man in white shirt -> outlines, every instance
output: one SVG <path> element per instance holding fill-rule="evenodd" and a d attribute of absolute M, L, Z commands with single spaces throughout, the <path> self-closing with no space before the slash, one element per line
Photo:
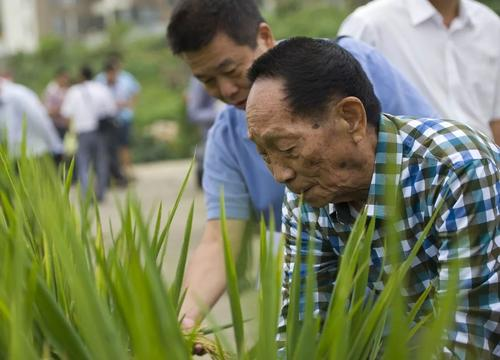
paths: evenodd
<path fill-rule="evenodd" d="M 88 186 L 89 170 L 91 163 L 95 164 L 96 183 L 95 188 L 96 197 L 98 201 L 102 201 L 104 196 L 107 185 L 109 173 L 109 156 L 105 140 L 105 134 L 99 130 L 99 119 L 116 114 L 116 106 L 111 92 L 107 87 L 97 82 L 92 80 L 92 72 L 89 67 L 85 66 L 81 68 L 80 74 L 82 81 L 69 89 L 61 107 L 61 114 L 65 117 L 73 120 L 73 126 L 78 138 L 78 148 L 76 158 L 77 162 L 78 176 L 83 196 L 87 194 Z"/>
<path fill-rule="evenodd" d="M 473 0 L 377 0 L 357 9 L 343 22 L 338 35 L 347 35 L 364 41 L 377 48 L 419 88 L 442 117 L 460 120 L 477 130 L 481 131 L 494 139 L 500 145 L 500 18 L 486 6 Z"/>
<path fill-rule="evenodd" d="M 25 134 L 26 151 L 28 156 L 42 156 L 47 154 L 59 156 L 63 154 L 63 145 L 44 107 L 36 94 L 28 88 L 22 85 L 15 83 L 4 77 L 0 77 L 0 142 L 6 140 L 8 144 L 10 155 L 16 157 L 21 154 L 21 146 L 23 139 L 23 121 L 25 124 Z"/>

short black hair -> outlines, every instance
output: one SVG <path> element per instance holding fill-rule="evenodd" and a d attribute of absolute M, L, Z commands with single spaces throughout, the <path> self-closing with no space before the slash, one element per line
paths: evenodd
<path fill-rule="evenodd" d="M 283 41 L 257 59 L 249 70 L 248 77 L 252 83 L 261 78 L 278 78 L 284 80 L 286 99 L 290 106 L 292 114 L 307 117 L 318 117 L 324 114 L 333 100 L 351 96 L 357 97 L 364 105 L 368 122 L 376 127 L 379 121 L 381 110 L 380 103 L 375 94 L 371 83 L 358 61 L 347 51 L 330 40 L 313 39 L 304 37 L 298 37 Z"/>
<path fill-rule="evenodd" d="M 113 60 L 108 59 L 104 64 L 103 69 L 106 72 L 115 71 L 119 68 L 118 67 L 117 63 Z"/>
<path fill-rule="evenodd" d="M 257 45 L 256 40 L 260 23 L 265 22 L 254 0 L 178 0 L 173 10 L 167 30 L 167 41 L 173 53 L 178 54 L 183 52 L 198 51 L 210 43 L 217 33 L 221 32 L 225 34 L 238 45 L 245 45 L 254 49 Z"/>
<path fill-rule="evenodd" d="M 80 69 L 80 73 L 81 77 L 85 80 L 91 80 L 93 77 L 93 72 L 90 66 L 86 65 L 82 65 Z"/>

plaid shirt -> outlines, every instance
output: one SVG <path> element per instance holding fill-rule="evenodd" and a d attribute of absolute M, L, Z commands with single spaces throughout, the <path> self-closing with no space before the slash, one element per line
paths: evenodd
<path fill-rule="evenodd" d="M 500 293 L 499 282 L 500 260 L 500 150 L 490 140 L 465 125 L 450 121 L 438 120 L 406 119 L 383 115 L 380 121 L 374 171 L 366 204 L 368 216 L 383 220 L 386 215 L 384 200 L 385 181 L 390 178 L 388 168 L 397 169 L 393 175 L 402 193 L 402 216 L 397 225 L 403 257 L 408 255 L 431 216 L 437 203 L 444 202 L 432 229 L 412 264 L 408 277 L 408 287 L 402 291 L 411 307 L 425 289 L 432 284 L 439 290 L 445 290 L 450 261 L 460 258 L 460 287 L 463 298 L 456 312 L 454 329 L 448 333 L 451 345 L 444 351 L 451 351 L 459 358 L 467 358 L 466 351 L 479 352 L 482 358 L 500 358 Z M 300 255 L 302 260 L 301 277 L 305 281 L 309 228 L 315 228 L 312 238 L 315 254 L 314 271 L 316 275 L 315 313 L 324 319 L 335 282 L 339 260 L 357 214 L 348 204 L 331 204 L 322 208 L 314 208 L 306 204 L 299 209 L 299 196 L 287 190 L 283 210 L 283 231 L 286 237 L 283 289 L 283 304 L 279 326 L 278 340 L 285 340 L 290 285 L 295 258 Z M 382 221 L 377 221 L 371 247 L 369 279 L 369 287 L 378 294 L 384 287 L 383 280 L 379 282 L 384 252 Z M 302 213 L 302 247 L 298 255 L 295 245 L 298 219 L 300 209 Z M 302 308 L 305 300 L 301 293 Z"/>

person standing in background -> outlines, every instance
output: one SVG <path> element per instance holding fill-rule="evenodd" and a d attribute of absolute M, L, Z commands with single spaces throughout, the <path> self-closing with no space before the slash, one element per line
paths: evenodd
<path fill-rule="evenodd" d="M 474 0 L 377 0 L 360 7 L 345 20 L 339 31 L 339 35 L 346 35 L 364 41 L 376 48 L 383 54 L 430 100 L 433 107 L 439 111 L 441 117 L 459 120 L 491 137 L 499 145 L 500 143 L 500 18 L 491 9 Z"/>
<path fill-rule="evenodd" d="M 95 168 L 96 181 L 95 190 L 97 201 L 103 201 L 108 182 L 109 170 L 109 161 L 108 150 L 106 144 L 106 138 L 101 130 L 99 132 L 99 122 L 102 118 L 115 115 L 117 110 L 113 96 L 107 87 L 97 82 L 92 80 L 93 76 L 92 71 L 88 66 L 83 66 L 80 71 L 81 82 L 70 87 L 61 107 L 61 113 L 64 117 L 73 121 L 73 126 L 77 134 L 78 142 L 78 147 L 76 157 L 79 180 L 83 197 L 85 197 L 89 188 L 89 173 L 92 162 Z"/>
<path fill-rule="evenodd" d="M 190 80 L 186 98 L 188 120 L 200 128 L 202 138 L 196 149 L 196 155 L 195 155 L 197 167 L 196 171 L 197 179 L 197 183 L 200 188 L 202 187 L 203 167 L 204 156 L 205 148 L 208 132 L 214 122 L 218 112 L 222 109 L 223 103 L 211 96 L 207 93 L 203 84 L 193 76 L 192 76 Z"/>
<path fill-rule="evenodd" d="M 107 86 L 112 92 L 118 111 L 116 118 L 118 126 L 117 132 L 118 154 L 118 160 L 121 168 L 124 172 L 126 178 L 131 179 L 131 168 L 130 142 L 132 126 L 134 115 L 134 109 L 138 95 L 141 89 L 140 85 L 132 74 L 122 69 L 121 55 L 117 54 L 113 54 L 108 60 L 105 66 L 105 71 L 97 75 L 95 80 Z M 112 164 L 116 159 L 111 159 Z"/>
<path fill-rule="evenodd" d="M 67 71 L 63 66 L 56 71 L 55 78 L 49 83 L 45 89 L 43 98 L 45 107 L 46 107 L 48 113 L 52 120 L 60 138 L 63 140 L 65 135 L 68 130 L 68 121 L 61 115 L 60 110 L 62 104 L 69 85 L 69 75 Z"/>
<path fill-rule="evenodd" d="M 0 142 L 6 140 L 8 144 L 9 152 L 12 157 L 19 157 L 22 151 L 21 147 L 23 143 L 23 132 L 25 131 L 26 152 L 28 156 L 39 157 L 46 155 L 52 155 L 58 162 L 63 154 L 63 145 L 57 133 L 55 128 L 38 96 L 30 89 L 25 86 L 15 83 L 7 76 L 0 76 Z"/>

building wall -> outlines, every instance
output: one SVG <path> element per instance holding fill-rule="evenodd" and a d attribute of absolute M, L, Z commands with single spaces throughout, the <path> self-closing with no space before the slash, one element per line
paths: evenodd
<path fill-rule="evenodd" d="M 165 0 L 133 0 L 133 6 L 134 10 L 137 15 L 137 20 L 140 21 L 142 20 L 147 21 L 148 17 L 153 18 L 153 13 L 157 19 L 163 22 L 167 21 L 170 13 L 171 5 Z"/>
<path fill-rule="evenodd" d="M 39 25 L 36 12 L 36 0 L 1 0 L 2 32 L 2 42 L 6 52 L 10 53 L 21 52 L 34 52 L 38 46 L 39 32 Z"/>
<path fill-rule="evenodd" d="M 102 27 L 102 23 L 93 12 L 93 6 L 98 0 L 38 0 L 38 16 L 40 20 L 40 35 L 43 36 L 53 34 L 69 40 L 79 38 L 81 35 L 93 30 L 98 30 Z"/>

